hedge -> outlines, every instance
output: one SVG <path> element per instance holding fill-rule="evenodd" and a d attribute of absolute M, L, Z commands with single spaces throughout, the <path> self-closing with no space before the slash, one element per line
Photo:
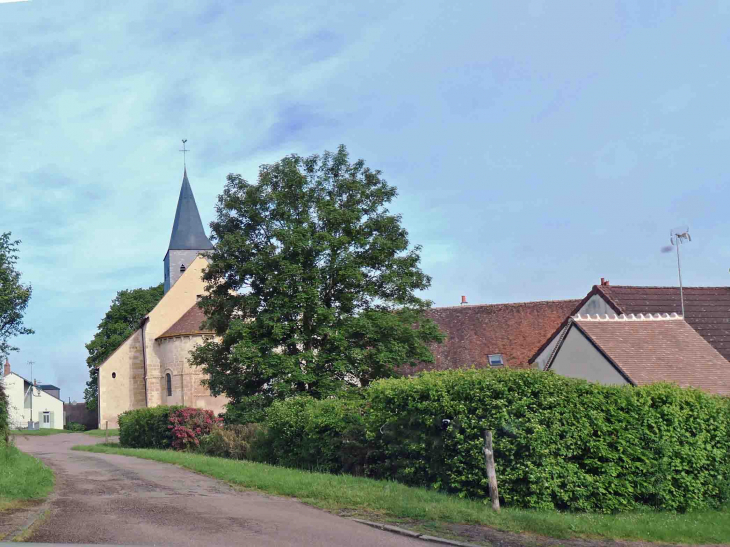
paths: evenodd
<path fill-rule="evenodd" d="M 5 392 L 4 381 L 0 376 L 0 442 L 5 443 L 7 442 L 9 431 L 9 415 L 8 400 Z"/>
<path fill-rule="evenodd" d="M 297 399 L 273 404 L 267 414 L 266 456 L 270 463 L 338 472 L 361 472 L 366 475 L 447 491 L 464 497 L 488 499 L 488 483 L 484 467 L 483 430 L 492 429 L 501 501 L 511 507 L 613 512 L 646 507 L 679 511 L 720 506 L 730 500 L 730 400 L 663 383 L 639 388 L 604 386 L 539 371 L 502 370 L 432 372 L 413 378 L 376 381 L 365 392 L 365 402 Z"/>
<path fill-rule="evenodd" d="M 124 412 L 118 418 L 119 426 L 120 446 L 134 448 L 169 448 L 174 440 L 171 428 L 170 414 L 185 407 L 179 406 L 158 406 L 158 407 L 138 409 Z"/>

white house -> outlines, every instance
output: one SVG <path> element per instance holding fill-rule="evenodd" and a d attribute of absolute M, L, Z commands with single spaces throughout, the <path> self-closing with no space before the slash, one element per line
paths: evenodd
<path fill-rule="evenodd" d="M 31 382 L 11 371 L 10 363 L 6 360 L 2 378 L 9 404 L 9 415 L 11 429 L 26 429 L 30 421 L 38 423 L 40 428 L 63 429 L 64 419 L 63 402 L 57 397 L 37 387 L 31 388 Z"/>

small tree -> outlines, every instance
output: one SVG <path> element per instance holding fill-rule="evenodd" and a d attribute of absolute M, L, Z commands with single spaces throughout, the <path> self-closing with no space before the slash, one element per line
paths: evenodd
<path fill-rule="evenodd" d="M 162 283 L 156 286 L 145 289 L 123 290 L 118 292 L 111 305 L 98 327 L 97 332 L 92 340 L 85 346 L 89 354 L 86 360 L 89 371 L 90 379 L 84 392 L 84 396 L 87 408 L 94 411 L 97 407 L 98 395 L 98 368 L 139 326 L 141 320 L 146 315 L 156 306 L 164 294 L 164 288 Z"/>
<path fill-rule="evenodd" d="M 9 352 L 19 350 L 9 344 L 9 339 L 17 335 L 32 334 L 32 330 L 24 326 L 23 321 L 24 314 L 31 297 L 32 289 L 30 285 L 21 284 L 21 274 L 16 268 L 18 253 L 19 240 L 11 241 L 11 232 L 0 234 L 0 358 L 6 357 Z"/>
<path fill-rule="evenodd" d="M 434 360 L 427 344 L 443 339 L 435 323 L 423 315 L 431 303 L 416 296 L 415 292 L 429 288 L 430 278 L 419 269 L 420 246 L 409 248 L 408 234 L 401 224 L 401 217 L 390 213 L 386 207 L 398 193 L 381 178 L 381 172 L 368 169 L 362 160 L 351 163 L 344 145 L 337 152 L 303 158 L 293 154 L 274 164 L 261 167 L 257 184 L 250 184 L 239 175 L 230 174 L 217 206 L 217 220 L 211 224 L 216 249 L 208 253 L 211 263 L 204 273 L 207 292 L 200 302 L 211 326 L 222 339 L 207 342 L 192 353 L 191 363 L 202 367 L 213 395 L 226 394 L 234 404 L 254 395 L 272 400 L 298 394 L 326 397 L 348 384 L 366 385 L 374 379 L 393 376 L 399 367 Z"/>

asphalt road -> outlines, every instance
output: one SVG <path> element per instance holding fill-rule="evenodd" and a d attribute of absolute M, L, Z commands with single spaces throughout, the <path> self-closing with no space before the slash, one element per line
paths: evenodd
<path fill-rule="evenodd" d="M 422 541 L 382 531 L 312 508 L 294 500 L 238 491 L 219 481 L 167 464 L 123 456 L 70 451 L 72 445 L 95 444 L 101 440 L 82 434 L 61 434 L 44 437 L 15 437 L 16 444 L 22 450 L 38 457 L 56 472 L 56 487 L 49 514 L 26 541 L 38 543 L 70 543 L 128 545 L 215 546 L 388 546 L 399 547 L 427 545 Z"/>

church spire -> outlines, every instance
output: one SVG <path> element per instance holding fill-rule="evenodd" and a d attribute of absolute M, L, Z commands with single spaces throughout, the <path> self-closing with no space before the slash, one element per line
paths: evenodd
<path fill-rule="evenodd" d="M 183 180 L 178 202 L 168 250 L 195 250 L 200 251 L 214 249 L 212 245 L 205 233 L 201 219 L 188 178 L 186 167 L 185 166 Z"/>

